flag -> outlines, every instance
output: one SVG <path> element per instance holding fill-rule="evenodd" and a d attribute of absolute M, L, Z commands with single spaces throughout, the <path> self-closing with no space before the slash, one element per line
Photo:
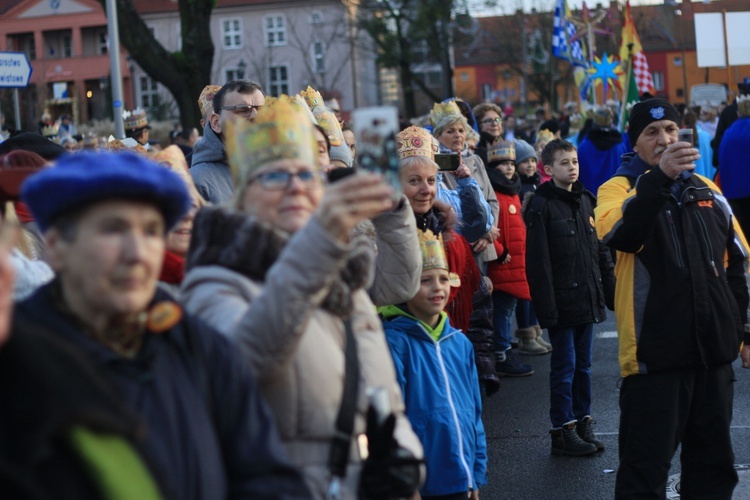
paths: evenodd
<path fill-rule="evenodd" d="M 630 63 L 628 74 L 626 78 L 626 83 L 627 87 L 624 92 L 622 106 L 620 113 L 620 130 L 624 132 L 625 126 L 629 120 L 629 116 L 633 105 L 639 101 L 639 93 L 634 71 L 634 65 Z"/>
<path fill-rule="evenodd" d="M 568 61 L 575 65 L 587 67 L 588 63 L 580 40 L 569 42 L 576 35 L 576 28 L 574 24 L 569 21 L 570 16 L 570 12 L 567 6 L 566 0 L 558 0 L 554 17 L 552 45 L 552 52 L 554 56 Z"/>
<path fill-rule="evenodd" d="M 633 71 L 634 81 L 636 82 L 638 91 L 640 94 L 647 92 L 654 94 L 655 92 L 653 81 L 645 54 L 636 29 L 628 0 L 626 4 L 625 16 L 623 24 L 620 48 L 620 57 L 621 61 L 628 61 L 632 53 L 632 60 L 630 65 Z M 628 46 L 632 43 L 632 51 Z"/>

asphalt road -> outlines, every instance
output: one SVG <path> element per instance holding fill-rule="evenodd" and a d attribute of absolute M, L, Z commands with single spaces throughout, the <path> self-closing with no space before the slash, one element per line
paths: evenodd
<path fill-rule="evenodd" d="M 596 423 L 593 429 L 606 446 L 603 452 L 587 457 L 567 457 L 551 456 L 550 448 L 548 408 L 549 388 L 549 356 L 521 356 L 524 361 L 535 366 L 534 376 L 521 378 L 504 378 L 500 391 L 484 402 L 484 420 L 488 441 L 488 485 L 480 490 L 480 498 L 496 500 L 514 499 L 531 500 L 593 500 L 613 498 L 615 475 L 618 465 L 618 424 L 619 420 L 618 391 L 619 370 L 614 315 L 609 313 L 610 318 L 604 323 L 596 325 L 592 366 L 593 377 L 592 416 Z M 743 370 L 737 361 L 735 367 L 736 377 L 734 415 L 732 435 L 737 465 L 750 464 L 750 370 Z M 740 472 L 740 483 L 735 492 L 734 499 L 750 499 L 750 470 Z M 678 449 L 670 473 L 676 484 L 680 470 Z"/>

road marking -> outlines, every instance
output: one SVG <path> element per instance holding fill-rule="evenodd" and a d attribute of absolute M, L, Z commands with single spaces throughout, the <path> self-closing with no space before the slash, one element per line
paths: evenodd
<path fill-rule="evenodd" d="M 598 339 L 611 338 L 617 338 L 617 331 L 604 331 L 606 332 L 601 332 L 596 334 L 596 338 Z"/>

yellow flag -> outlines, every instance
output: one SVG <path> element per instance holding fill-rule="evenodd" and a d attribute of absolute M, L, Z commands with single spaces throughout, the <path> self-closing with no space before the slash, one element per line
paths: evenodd
<path fill-rule="evenodd" d="M 622 62 L 629 59 L 629 53 L 636 54 L 643 50 L 633 19 L 630 7 L 629 0 L 626 2 L 625 17 L 623 23 L 619 55 Z M 628 44 L 633 44 L 632 48 L 629 52 Z"/>

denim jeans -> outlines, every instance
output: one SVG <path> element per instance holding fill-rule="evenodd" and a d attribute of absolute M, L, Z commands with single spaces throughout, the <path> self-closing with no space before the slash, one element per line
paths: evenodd
<path fill-rule="evenodd" d="M 520 329 L 530 328 L 539 324 L 531 301 L 519 299 L 517 302 L 515 314 L 518 327 Z"/>
<path fill-rule="evenodd" d="M 494 343 L 496 352 L 504 352 L 510 349 L 511 345 L 511 319 L 515 309 L 517 299 L 513 296 L 504 292 L 496 291 L 492 291 L 493 309 Z"/>
<path fill-rule="evenodd" d="M 591 398 L 591 366 L 593 335 L 593 324 L 585 324 L 564 328 L 549 328 L 548 332 L 553 349 L 551 356 L 550 385 L 550 420 L 553 428 L 559 428 L 564 424 L 574 420 L 579 420 L 590 414 Z"/>

